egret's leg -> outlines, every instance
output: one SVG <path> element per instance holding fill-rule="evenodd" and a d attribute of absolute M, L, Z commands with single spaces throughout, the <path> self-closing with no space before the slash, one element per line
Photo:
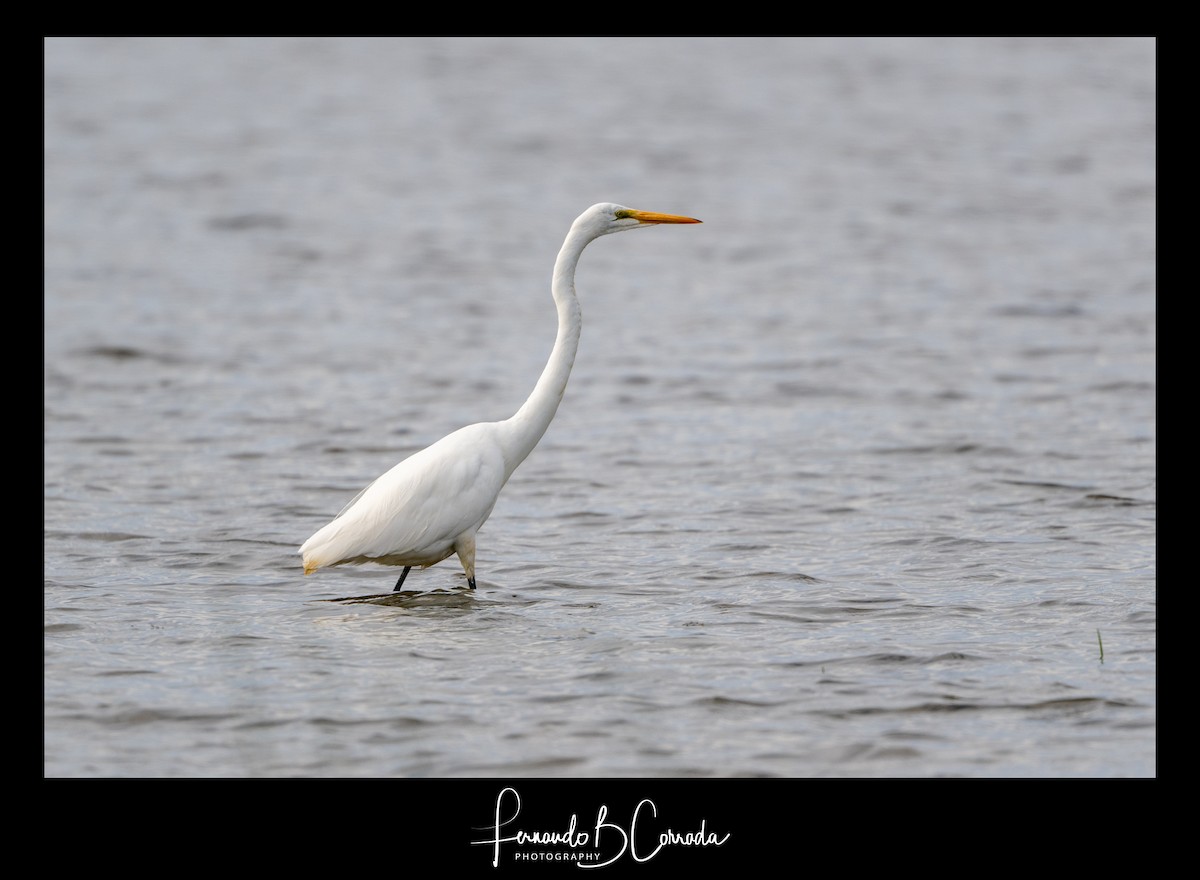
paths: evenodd
<path fill-rule="evenodd" d="M 412 566 L 405 566 L 393 590 L 394 591 L 399 591 Z"/>
<path fill-rule="evenodd" d="M 476 590 L 475 573 L 475 544 L 474 535 L 458 539 L 455 548 L 467 578 L 470 590 Z"/>

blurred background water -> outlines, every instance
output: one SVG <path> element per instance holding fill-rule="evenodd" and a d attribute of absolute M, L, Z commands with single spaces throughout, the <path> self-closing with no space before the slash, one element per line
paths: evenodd
<path fill-rule="evenodd" d="M 1138 39 L 61 39 L 44 42 L 44 773 L 48 776 L 1153 776 L 1156 772 L 1156 43 Z M 583 340 L 564 405 L 540 446 L 514 476 L 478 540 L 479 591 L 468 595 L 455 560 L 411 575 L 406 585 L 426 592 L 391 606 L 325 601 L 389 591 L 397 571 L 368 566 L 301 575 L 297 546 L 391 464 L 465 423 L 508 417 L 531 390 L 555 336 L 549 270 L 571 220 L 597 200 L 698 217 L 705 223 L 599 240 L 580 262 Z"/>

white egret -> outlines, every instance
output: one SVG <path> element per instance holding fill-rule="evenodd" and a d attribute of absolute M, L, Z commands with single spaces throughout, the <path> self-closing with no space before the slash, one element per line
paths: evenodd
<path fill-rule="evenodd" d="M 299 548 L 306 574 L 328 566 L 371 562 L 404 567 L 393 590 L 399 590 L 412 567 L 429 567 L 457 553 L 471 589 L 475 588 L 476 533 L 488 518 L 504 485 L 544 435 L 560 404 L 575 358 L 580 337 L 581 313 L 574 286 L 576 267 L 583 249 L 596 238 L 607 234 L 662 224 L 689 224 L 702 222 L 693 218 L 631 209 L 604 202 L 590 207 L 574 221 L 559 253 L 553 270 L 552 291 L 558 318 L 557 335 L 550 357 L 533 391 L 518 411 L 507 420 L 467 425 L 404 460 L 366 487 L 334 520 L 315 533 Z"/>

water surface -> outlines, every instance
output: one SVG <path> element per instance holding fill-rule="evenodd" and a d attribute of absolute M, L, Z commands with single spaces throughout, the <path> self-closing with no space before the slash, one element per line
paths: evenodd
<path fill-rule="evenodd" d="M 61 776 L 1153 776 L 1156 772 L 1156 46 L 1149 40 L 54 39 L 45 43 L 44 774 Z M 571 219 L 596 200 L 695 216 L 705 223 L 600 239 L 584 255 L 577 280 L 586 322 L 576 368 L 555 424 L 509 485 L 479 538 L 477 592 L 468 594 L 454 559 L 408 578 L 420 594 L 385 604 L 326 601 L 389 591 L 397 572 L 369 566 L 301 575 L 297 546 L 394 462 L 467 422 L 508 417 L 531 390 L 555 336 L 549 269 Z"/>

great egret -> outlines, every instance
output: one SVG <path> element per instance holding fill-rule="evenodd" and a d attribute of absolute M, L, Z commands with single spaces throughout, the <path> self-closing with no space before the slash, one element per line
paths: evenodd
<path fill-rule="evenodd" d="M 399 591 L 412 566 L 430 567 L 457 553 L 471 589 L 475 589 L 476 533 L 488 518 L 503 486 L 544 435 L 559 406 L 576 356 L 581 328 L 581 313 L 574 286 L 575 271 L 581 253 L 590 242 L 606 234 L 661 224 L 690 224 L 702 222 L 688 217 L 635 210 L 604 202 L 587 209 L 574 221 L 557 257 L 552 277 L 552 292 L 558 315 L 557 335 L 550 357 L 532 393 L 518 411 L 507 420 L 467 425 L 404 460 L 366 487 L 336 518 L 309 538 L 300 548 L 306 575 L 325 566 L 371 562 L 404 567 L 393 590 Z"/>

